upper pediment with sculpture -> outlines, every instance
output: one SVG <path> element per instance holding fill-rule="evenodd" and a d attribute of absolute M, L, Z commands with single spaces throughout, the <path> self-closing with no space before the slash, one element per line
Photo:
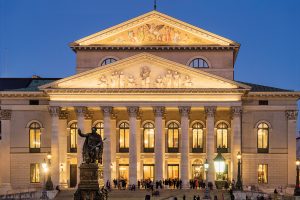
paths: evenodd
<path fill-rule="evenodd" d="M 203 71 L 194 69 L 181 64 L 146 53 L 142 53 L 113 63 L 71 76 L 41 87 L 44 88 L 111 88 L 185 88 L 219 88 L 223 89 L 226 88 L 233 89 L 242 87 L 239 83 L 216 76 Z"/>
<path fill-rule="evenodd" d="M 78 40 L 71 44 L 71 46 L 86 46 L 90 45 L 119 46 L 126 46 L 169 45 L 223 45 L 227 46 L 232 45 L 239 45 L 235 42 L 230 40 L 191 25 L 156 11 L 152 11 L 150 12 L 115 26 Z"/>

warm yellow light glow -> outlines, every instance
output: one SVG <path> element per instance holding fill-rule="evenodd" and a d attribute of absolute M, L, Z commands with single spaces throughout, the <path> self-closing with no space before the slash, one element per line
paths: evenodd
<path fill-rule="evenodd" d="M 47 159 L 49 160 L 53 157 L 52 156 L 49 152 L 47 155 Z"/>
<path fill-rule="evenodd" d="M 238 152 L 237 157 L 238 160 L 241 160 L 241 154 L 242 153 Z"/>
<path fill-rule="evenodd" d="M 204 167 L 205 171 L 208 171 L 209 167 L 209 163 L 207 162 L 207 158 L 205 164 L 204 162 Z"/>
<path fill-rule="evenodd" d="M 298 159 L 296 162 L 297 167 L 298 166 L 300 165 L 300 161 Z"/>

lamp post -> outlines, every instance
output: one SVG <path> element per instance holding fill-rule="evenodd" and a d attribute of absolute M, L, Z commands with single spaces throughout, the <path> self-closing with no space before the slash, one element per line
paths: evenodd
<path fill-rule="evenodd" d="M 51 174 L 50 170 L 47 177 L 46 186 L 46 190 L 53 190 L 54 188 L 53 189 L 53 184 L 51 178 Z M 47 162 L 48 168 L 51 168 L 51 160 L 52 156 L 49 152 L 47 155 Z"/>
<path fill-rule="evenodd" d="M 299 168 L 300 162 L 298 159 L 296 162 L 296 169 L 297 173 L 296 178 L 296 185 L 294 191 L 294 196 L 300 196 L 300 192 L 299 181 Z"/>
<path fill-rule="evenodd" d="M 239 151 L 237 155 L 238 163 L 238 172 L 236 185 L 236 189 L 239 190 L 243 190 L 243 187 L 241 177 L 241 154 Z"/>
<path fill-rule="evenodd" d="M 48 170 L 48 165 L 45 159 L 44 160 L 42 164 L 42 166 L 44 174 L 44 184 L 42 194 L 43 195 L 39 198 L 42 199 L 49 199 L 47 195 L 46 184 L 46 177 Z"/>
<path fill-rule="evenodd" d="M 211 199 L 210 194 L 210 193 L 208 185 L 208 175 L 209 163 L 207 162 L 207 158 L 204 164 L 204 169 L 206 174 L 206 178 L 205 183 L 206 181 L 205 185 L 206 183 L 206 187 L 205 191 L 203 200 L 204 199 Z"/>
<path fill-rule="evenodd" d="M 225 169 L 225 159 L 222 155 L 220 150 L 222 149 L 217 149 L 218 154 L 217 155 L 214 159 L 214 165 L 217 176 L 217 180 L 215 182 L 216 188 L 218 189 L 224 186 L 224 181 L 222 175 L 224 173 Z"/>

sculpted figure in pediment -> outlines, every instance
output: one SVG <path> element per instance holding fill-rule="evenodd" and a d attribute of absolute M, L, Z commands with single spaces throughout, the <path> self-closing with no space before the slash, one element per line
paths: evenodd
<path fill-rule="evenodd" d="M 156 80 L 156 87 L 160 88 L 164 86 L 163 79 L 160 75 L 159 75 Z"/>
<path fill-rule="evenodd" d="M 172 77 L 173 79 L 171 70 L 168 70 L 166 75 L 165 76 L 165 83 L 167 88 L 171 88 L 172 86 Z"/>
<path fill-rule="evenodd" d="M 180 86 L 180 75 L 176 70 L 173 75 L 174 81 L 174 86 L 175 88 L 179 88 Z"/>
<path fill-rule="evenodd" d="M 135 87 L 136 85 L 134 76 L 130 75 L 128 78 L 127 86 L 130 87 Z"/>
<path fill-rule="evenodd" d="M 108 84 L 106 76 L 102 75 L 99 79 L 99 83 L 100 82 L 98 85 L 103 88 L 106 87 L 107 87 Z"/>
<path fill-rule="evenodd" d="M 120 72 L 119 75 L 119 86 L 120 88 L 124 88 L 125 86 L 125 76 L 123 72 Z"/>
<path fill-rule="evenodd" d="M 192 86 L 193 84 L 191 80 L 190 76 L 186 75 L 184 81 L 184 87 L 186 87 L 187 88 Z"/>
<path fill-rule="evenodd" d="M 150 87 L 150 77 L 151 69 L 150 71 L 149 67 L 145 66 L 143 67 L 142 67 L 140 75 L 142 80 L 142 86 L 145 87 Z"/>
<path fill-rule="evenodd" d="M 111 88 L 115 88 L 118 87 L 118 72 L 113 72 L 111 75 Z"/>

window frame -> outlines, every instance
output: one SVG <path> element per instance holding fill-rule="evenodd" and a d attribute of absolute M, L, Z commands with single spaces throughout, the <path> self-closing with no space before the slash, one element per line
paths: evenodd
<path fill-rule="evenodd" d="M 225 121 L 221 121 L 216 124 L 216 141 L 215 145 L 216 145 L 217 152 L 219 151 L 221 153 L 229 153 L 229 127 L 230 127 L 228 123 Z M 223 146 L 219 147 L 218 144 L 218 130 L 222 130 L 222 144 L 224 143 L 224 132 L 223 130 L 227 130 L 226 133 L 226 147 Z M 220 125 L 224 125 L 223 124 L 227 127 L 225 128 L 219 128 Z"/>
<path fill-rule="evenodd" d="M 143 126 L 143 151 L 146 153 L 154 153 L 155 143 L 155 127 L 153 122 L 145 122 Z M 149 141 L 152 139 L 150 139 L 150 135 L 148 132 L 148 144 L 149 146 L 147 147 L 145 146 L 145 142 L 146 136 L 145 138 L 145 133 L 147 130 L 151 130 L 152 128 L 153 132 L 153 148 L 149 147 L 150 145 L 151 146 Z M 151 124 L 152 127 L 145 127 L 150 124 Z"/>
<path fill-rule="evenodd" d="M 30 183 L 40 183 L 41 181 L 41 176 L 40 167 L 40 163 L 30 163 Z M 36 173 L 36 169 L 38 169 L 38 176 Z M 34 172 L 33 174 L 31 173 Z"/>
<path fill-rule="evenodd" d="M 167 128 L 167 143 L 168 153 L 179 153 L 180 141 L 180 128 L 179 123 L 172 121 L 168 123 Z M 174 135 L 175 131 L 173 130 L 177 130 L 178 138 L 177 147 L 174 147 L 175 142 L 175 138 Z M 170 130 L 172 130 L 172 144 L 173 144 L 171 148 L 169 145 L 169 138 Z M 172 124 L 173 126 L 173 124 L 177 126 L 178 127 L 170 127 Z"/>
<path fill-rule="evenodd" d="M 258 184 L 268 184 L 269 180 L 269 175 L 268 177 L 269 173 L 269 165 L 264 163 L 260 164 L 258 164 L 258 168 L 257 172 L 258 170 L 257 174 L 258 172 L 257 176 L 257 180 Z M 259 174 L 260 170 L 259 172 L 260 166 L 262 166 L 263 170 L 265 165 L 266 167 L 266 181 L 264 182 L 260 182 L 260 177 L 264 176 Z"/>
<path fill-rule="evenodd" d="M 104 66 L 115 62 L 119 60 L 118 58 L 112 56 L 108 56 L 108 57 L 103 58 L 100 62 L 98 66 Z M 109 61 L 109 62 L 106 61 L 110 60 Z"/>
<path fill-rule="evenodd" d="M 205 69 L 210 68 L 210 63 L 207 61 L 209 60 L 201 56 L 196 56 L 198 57 L 194 57 L 187 62 L 187 65 L 190 67 L 197 69 Z M 200 60 L 203 64 L 201 67 L 200 64 Z M 195 66 L 195 61 L 197 62 L 197 66 Z"/>
<path fill-rule="evenodd" d="M 191 127 L 192 133 L 192 153 L 203 153 L 204 145 L 204 127 L 203 123 L 196 121 L 198 122 L 194 122 Z M 196 146 L 198 147 L 194 147 L 194 129 L 198 130 L 202 130 L 202 143 L 200 148 L 198 143 L 199 141 L 199 137 L 198 139 L 200 133 L 197 131 L 197 144 Z M 199 127 L 193 127 L 197 125 L 200 125 L 200 129 Z"/>
<path fill-rule="evenodd" d="M 34 121 L 29 122 L 27 128 L 28 126 L 29 143 L 29 152 L 32 153 L 40 153 L 41 151 L 41 140 L 42 130 L 42 126 L 39 122 L 34 120 Z M 33 143 L 35 143 L 34 147 L 31 147 L 32 142 L 31 141 L 31 130 L 32 130 L 34 131 L 33 135 L 34 133 L 34 139 Z M 37 147 L 36 143 L 37 137 L 39 137 L 39 147 Z M 39 130 L 39 136 L 36 135 L 38 134 L 37 130 Z M 31 126 L 36 125 L 38 126 L 33 127 Z"/>
<path fill-rule="evenodd" d="M 124 121 L 120 122 L 120 123 L 118 127 L 120 129 L 118 130 L 119 134 L 119 142 L 118 140 L 119 146 L 119 152 L 122 153 L 128 153 L 129 151 L 130 133 L 130 125 L 127 121 Z M 121 135 L 121 130 L 124 130 L 123 135 L 124 133 L 123 144 L 124 142 L 124 147 L 121 147 L 121 141 L 120 143 Z M 128 147 L 126 147 L 126 131 L 128 128 Z M 127 126 L 122 127 L 121 128 L 122 124 L 126 124 Z"/>
<path fill-rule="evenodd" d="M 256 128 L 257 144 L 257 153 L 269 153 L 269 148 L 270 140 L 269 142 L 270 136 L 269 137 L 270 133 L 270 124 L 265 121 L 261 121 L 257 123 Z M 267 147 L 265 148 L 259 148 L 259 139 L 258 135 L 260 130 L 267 130 Z M 263 128 L 258 127 L 261 125 L 266 125 L 267 127 L 268 128 L 261 127 Z M 263 137 L 262 138 L 263 140 Z"/>
<path fill-rule="evenodd" d="M 100 135 L 101 135 L 102 139 L 104 139 L 104 122 L 102 121 L 96 121 L 95 123 L 94 121 L 93 127 L 96 128 L 96 132 Z"/>
<path fill-rule="evenodd" d="M 71 122 L 69 125 L 69 145 L 70 143 L 68 150 L 69 153 L 77 153 L 77 148 L 78 143 L 77 139 L 78 131 L 78 122 L 74 121 L 75 122 Z M 72 147 L 72 130 L 75 130 L 75 138 L 74 136 L 75 141 L 75 145 L 76 147 Z M 72 126 L 74 125 L 75 127 Z"/>

